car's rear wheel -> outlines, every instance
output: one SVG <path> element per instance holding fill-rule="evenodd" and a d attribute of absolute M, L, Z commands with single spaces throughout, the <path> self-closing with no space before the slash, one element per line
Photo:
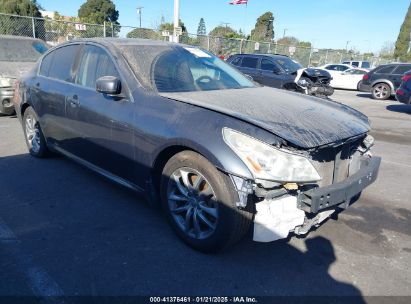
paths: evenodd
<path fill-rule="evenodd" d="M 172 157 L 167 163 L 163 171 L 161 181 L 161 195 L 163 208 L 174 230 L 183 241 L 195 249 L 206 252 L 215 251 L 225 248 L 242 238 L 249 228 L 252 221 L 252 213 L 245 210 L 238 209 L 235 202 L 238 201 L 238 196 L 229 177 L 219 171 L 204 157 L 192 151 L 183 151 Z"/>
<path fill-rule="evenodd" d="M 374 99 L 381 100 L 385 100 L 389 98 L 391 94 L 391 89 L 389 85 L 385 83 L 379 83 L 375 85 L 374 85 L 372 89 L 372 96 Z"/>
<path fill-rule="evenodd" d="M 23 129 L 27 146 L 30 154 L 36 157 L 44 157 L 47 155 L 48 151 L 47 145 L 42 131 L 40 126 L 38 117 L 33 108 L 29 106 L 25 111 L 23 117 Z"/>

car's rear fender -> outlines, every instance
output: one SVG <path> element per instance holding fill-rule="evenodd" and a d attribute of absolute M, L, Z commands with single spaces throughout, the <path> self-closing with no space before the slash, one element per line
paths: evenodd
<path fill-rule="evenodd" d="M 380 78 L 371 82 L 371 87 L 373 87 L 375 85 L 379 83 L 385 83 L 389 85 L 391 89 L 392 94 L 395 90 L 394 85 L 391 81 L 384 78 Z"/>

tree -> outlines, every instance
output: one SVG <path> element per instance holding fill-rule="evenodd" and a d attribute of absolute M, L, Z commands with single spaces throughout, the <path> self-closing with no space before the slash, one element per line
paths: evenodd
<path fill-rule="evenodd" d="M 217 26 L 208 34 L 213 37 L 233 38 L 242 38 L 242 36 L 233 29 L 231 27 L 225 26 Z"/>
<path fill-rule="evenodd" d="M 384 59 L 393 59 L 394 55 L 394 51 L 395 47 L 393 42 L 387 41 L 386 41 L 381 48 L 379 52 L 379 57 L 383 58 Z"/>
<path fill-rule="evenodd" d="M 160 30 L 163 31 L 170 31 L 168 32 L 173 33 L 174 29 L 174 23 L 163 23 L 161 24 L 160 25 Z M 182 29 L 183 34 L 186 33 L 187 33 L 187 29 L 185 25 L 182 21 L 183 20 L 179 19 L 179 27 L 183 28 Z"/>
<path fill-rule="evenodd" d="M 0 13 L 12 14 L 22 16 L 41 17 L 40 9 L 36 1 L 26 0 L 0 0 Z M 16 35 L 23 36 L 33 36 L 32 20 L 27 18 L 23 18 L 7 16 L 1 16 L 0 21 L 0 34 Z M 35 19 L 35 36 L 38 38 L 44 39 L 45 37 L 44 20 Z"/>
<path fill-rule="evenodd" d="M 411 3 L 409 4 L 408 10 L 401 27 L 400 30 L 395 46 L 394 56 L 395 58 L 399 58 L 401 61 L 405 61 L 411 59 L 411 52 L 407 51 L 409 50 L 410 41 L 411 27 Z"/>
<path fill-rule="evenodd" d="M 298 44 L 299 47 L 306 48 L 311 48 L 312 46 L 311 42 L 305 41 L 299 41 Z"/>
<path fill-rule="evenodd" d="M 197 35 L 206 35 L 206 29 L 205 22 L 203 18 L 201 18 L 199 22 L 198 28 L 197 31 Z"/>
<path fill-rule="evenodd" d="M 287 36 L 277 40 L 277 44 L 279 45 L 290 46 L 295 46 L 299 45 L 300 41 L 296 38 L 291 36 Z"/>
<path fill-rule="evenodd" d="M 150 39 L 157 40 L 161 38 L 161 35 L 157 32 L 151 29 L 141 28 L 136 28 L 128 33 L 126 36 L 128 38 L 135 38 Z"/>
<path fill-rule="evenodd" d="M 110 0 L 88 0 L 84 3 L 83 3 L 78 11 L 78 16 L 80 21 L 88 23 L 101 24 L 105 22 L 110 22 L 113 26 L 106 26 L 104 34 L 104 28 L 93 26 L 87 26 L 87 31 L 79 31 L 75 36 L 84 37 L 90 37 L 117 36 L 120 29 L 118 21 L 119 13 L 116 9 L 115 4 Z"/>
<path fill-rule="evenodd" d="M 105 22 L 109 22 L 114 23 L 118 25 L 119 24 L 117 21 L 119 16 L 119 12 L 117 11 L 114 3 L 110 0 L 87 0 L 84 4 L 83 3 L 78 11 L 78 15 L 80 19 L 84 22 L 102 24 Z"/>
<path fill-rule="evenodd" d="M 255 27 L 251 32 L 251 40 L 265 42 L 270 42 L 273 40 L 274 36 L 274 29 L 273 25 L 274 21 L 273 13 L 271 12 L 266 12 L 258 18 L 256 22 Z"/>

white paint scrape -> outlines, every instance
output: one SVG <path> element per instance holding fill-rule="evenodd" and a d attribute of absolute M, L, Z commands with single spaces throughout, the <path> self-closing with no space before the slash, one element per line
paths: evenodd
<path fill-rule="evenodd" d="M 275 200 L 265 200 L 256 204 L 256 210 L 257 212 L 254 221 L 254 229 L 253 240 L 260 242 L 270 242 L 287 237 L 290 231 L 304 223 L 305 212 L 297 208 L 297 198 L 292 196 L 285 196 Z"/>

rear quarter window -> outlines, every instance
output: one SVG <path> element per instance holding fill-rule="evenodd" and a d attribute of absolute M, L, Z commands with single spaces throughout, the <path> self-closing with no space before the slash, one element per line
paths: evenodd
<path fill-rule="evenodd" d="M 241 62 L 241 57 L 235 57 L 231 62 L 231 64 L 236 66 L 240 66 Z"/>
<path fill-rule="evenodd" d="M 408 71 L 411 70 L 411 65 L 400 65 L 391 73 L 393 74 L 397 74 L 402 75 Z"/>

